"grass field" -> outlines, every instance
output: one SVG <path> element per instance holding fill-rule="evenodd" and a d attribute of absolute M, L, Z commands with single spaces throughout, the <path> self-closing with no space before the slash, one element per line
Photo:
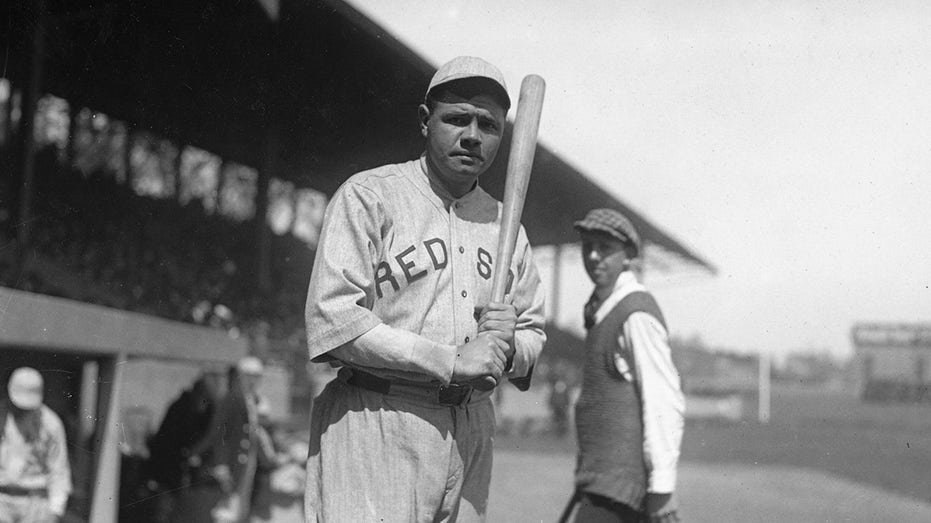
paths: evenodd
<path fill-rule="evenodd" d="M 862 403 L 857 397 L 838 391 L 777 387 L 773 394 L 771 423 L 762 426 L 755 421 L 689 423 L 686 428 L 679 485 L 683 514 L 688 521 L 767 521 L 931 522 L 931 407 Z M 499 436 L 489 521 L 555 521 L 571 491 L 574 443 L 542 434 L 534 437 Z"/>

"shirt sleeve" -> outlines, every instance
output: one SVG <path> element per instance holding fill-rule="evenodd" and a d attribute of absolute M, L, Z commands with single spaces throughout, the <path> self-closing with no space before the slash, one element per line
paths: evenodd
<path fill-rule="evenodd" d="M 665 329 L 658 321 L 649 314 L 638 312 L 631 315 L 625 323 L 623 336 L 618 343 L 626 343 L 632 347 L 642 400 L 644 432 L 643 450 L 649 474 L 648 491 L 654 493 L 672 493 L 675 489 L 677 468 L 683 431 L 685 402 L 681 389 L 679 375 L 673 363 Z"/>
<path fill-rule="evenodd" d="M 528 376 L 536 362 L 546 342 L 544 312 L 544 290 L 533 257 L 532 250 L 526 238 L 523 228 L 520 229 L 518 247 L 521 247 L 521 262 L 517 265 L 518 272 L 511 293 L 511 299 L 518 316 L 514 337 L 515 354 L 507 376 L 518 378 Z"/>
<path fill-rule="evenodd" d="M 369 189 L 350 180 L 337 191 L 327 208 L 309 286 L 305 312 L 309 355 L 312 361 L 325 361 L 333 358 L 354 366 L 376 369 L 390 369 L 417 373 L 448 385 L 452 376 L 456 353 L 455 347 L 434 342 L 415 333 L 386 325 L 372 310 L 376 295 L 374 277 L 378 254 L 383 247 L 383 236 L 391 224 L 378 195 Z"/>
<path fill-rule="evenodd" d="M 70 465 L 68 460 L 66 436 L 62 423 L 54 414 L 46 413 L 46 417 L 52 443 L 49 455 L 49 471 L 48 492 L 50 509 L 52 513 L 60 517 L 65 513 L 67 502 L 72 489 Z"/>
<path fill-rule="evenodd" d="M 382 229 L 390 226 L 379 198 L 370 190 L 350 180 L 337 191 L 326 210 L 309 285 L 305 313 L 308 349 L 311 360 L 324 361 L 322 356 L 356 338 L 382 322 L 371 310 L 374 304 L 374 275 L 375 257 L 382 247 Z"/>
<path fill-rule="evenodd" d="M 450 384 L 456 357 L 456 347 L 434 342 L 411 332 L 389 326 L 382 323 L 351 341 L 331 351 L 331 355 L 343 362 L 353 366 L 377 369 L 389 369 L 415 372 L 439 381 L 445 385 Z"/>

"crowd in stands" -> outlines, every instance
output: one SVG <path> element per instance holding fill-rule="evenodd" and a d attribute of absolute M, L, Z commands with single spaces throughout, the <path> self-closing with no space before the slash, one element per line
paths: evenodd
<path fill-rule="evenodd" d="M 0 252 L 0 285 L 41 293 L 55 295 L 170 319 L 226 329 L 233 334 L 259 332 L 264 336 L 281 339 L 302 336 L 304 298 L 313 256 L 307 245 L 289 235 L 273 237 L 271 257 L 272 289 L 260 290 L 255 276 L 256 236 L 251 222 L 237 222 L 216 214 L 208 214 L 197 199 L 183 206 L 172 198 L 155 198 L 137 195 L 129 185 L 103 173 L 85 173 L 63 166 L 51 155 L 39 155 L 29 248 L 24 250 L 17 267 L 10 253 L 14 228 L 7 227 Z M 14 219 L 10 208 L 0 209 L 6 222 Z"/>

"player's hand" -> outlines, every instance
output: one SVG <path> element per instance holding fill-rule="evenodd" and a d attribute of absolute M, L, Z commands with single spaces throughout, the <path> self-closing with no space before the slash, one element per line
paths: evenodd
<path fill-rule="evenodd" d="M 515 307 L 511 304 L 496 302 L 489 302 L 481 311 L 478 321 L 477 333 L 488 333 L 493 335 L 507 344 L 505 351 L 505 356 L 509 359 L 513 357 L 514 349 L 514 334 L 517 322 L 517 316 Z"/>
<path fill-rule="evenodd" d="M 230 468 L 226 465 L 222 464 L 214 467 L 211 472 L 212 475 L 220 485 L 222 490 L 225 492 L 229 492 L 233 490 L 233 480 Z"/>
<path fill-rule="evenodd" d="M 490 376 L 497 380 L 501 377 L 505 368 L 507 359 L 505 355 L 506 343 L 495 336 L 487 333 L 480 333 L 472 340 L 457 347 L 457 355 L 453 369 L 451 381 L 455 383 L 469 382 L 478 379 Z"/>
<path fill-rule="evenodd" d="M 678 506 L 676 498 L 673 493 L 647 493 L 645 504 L 646 512 L 650 523 L 676 523 L 680 521 L 677 512 Z"/>

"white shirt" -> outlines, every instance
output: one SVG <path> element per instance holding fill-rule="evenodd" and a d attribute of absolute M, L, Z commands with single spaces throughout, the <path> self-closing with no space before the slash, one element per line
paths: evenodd
<path fill-rule="evenodd" d="M 679 375 L 672 361 L 667 332 L 661 323 L 651 315 L 643 312 L 635 312 L 625 321 L 623 334 L 617 341 L 619 346 L 632 348 L 641 395 L 644 431 L 643 451 L 648 471 L 648 491 L 654 493 L 672 493 L 675 489 L 677 467 L 684 424 L 685 401 L 681 388 Z M 626 271 L 620 274 L 610 295 L 600 306 L 595 315 L 595 322 L 599 324 L 623 298 L 633 292 L 647 290 L 637 281 L 633 272 Z M 617 353 L 615 363 L 620 374 L 628 379 L 632 379 L 629 364 Z"/>

